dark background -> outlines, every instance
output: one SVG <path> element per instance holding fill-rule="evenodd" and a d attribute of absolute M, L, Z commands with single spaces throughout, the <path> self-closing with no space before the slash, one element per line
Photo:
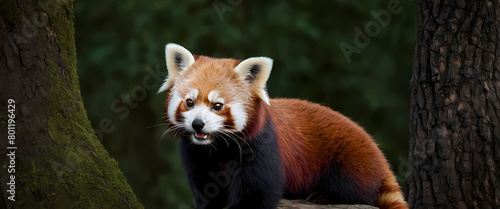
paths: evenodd
<path fill-rule="evenodd" d="M 176 149 L 176 140 L 169 134 L 161 136 L 166 126 L 163 119 L 165 93 L 155 94 L 161 83 L 152 76 L 160 72 L 166 74 L 164 51 L 165 44 L 171 42 L 180 44 L 195 54 L 243 59 L 253 56 L 267 56 L 274 59 L 274 67 L 267 85 L 270 97 L 301 98 L 325 105 L 344 114 L 364 127 L 375 139 L 388 158 L 401 185 L 405 186 L 404 177 L 407 165 L 409 129 L 410 79 L 412 71 L 415 36 L 415 2 L 402 0 L 365 1 L 357 0 L 317 1 L 208 1 L 106 0 L 88 0 L 75 2 L 76 42 L 81 91 L 90 120 L 106 149 L 118 162 L 134 191 L 146 208 L 178 208 L 181 204 L 192 205 L 191 197 Z M 359 53 L 353 53 L 348 61 L 342 52 L 340 45 L 344 43 L 355 47 L 356 27 L 365 32 L 365 25 L 373 32 L 359 49 Z M 383 14 L 391 3 L 400 3 L 401 12 L 391 15 L 385 26 L 381 26 L 371 13 Z"/>

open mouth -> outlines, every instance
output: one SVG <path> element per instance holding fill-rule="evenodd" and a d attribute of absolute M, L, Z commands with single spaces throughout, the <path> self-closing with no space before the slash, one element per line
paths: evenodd
<path fill-rule="evenodd" d="M 198 140 L 203 141 L 208 139 L 208 134 L 204 133 L 195 132 L 194 135 L 194 137 Z"/>
<path fill-rule="evenodd" d="M 205 145 L 211 144 L 213 141 L 209 138 L 209 134 L 208 133 L 204 133 L 196 132 L 192 134 L 192 140 L 194 144 Z"/>

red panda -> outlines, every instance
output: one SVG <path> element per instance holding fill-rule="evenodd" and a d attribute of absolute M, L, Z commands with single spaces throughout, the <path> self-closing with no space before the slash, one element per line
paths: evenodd
<path fill-rule="evenodd" d="M 255 57 L 244 60 L 220 59 L 193 55 L 179 44 L 166 44 L 165 52 L 168 76 L 158 92 L 167 91 L 165 108 L 170 130 L 180 137 L 178 147 L 197 208 L 276 208 L 281 198 L 301 198 L 322 204 L 366 204 L 384 208 L 408 208 L 396 179 L 386 159 L 369 134 L 354 122 L 341 114 L 326 107 L 306 101 L 294 99 L 270 99 L 266 91 L 266 83 L 270 75 L 273 60 L 266 57 Z"/>

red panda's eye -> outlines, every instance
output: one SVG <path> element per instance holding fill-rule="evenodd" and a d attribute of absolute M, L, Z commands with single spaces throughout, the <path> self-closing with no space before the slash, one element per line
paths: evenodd
<path fill-rule="evenodd" d="M 191 108 L 192 107 L 194 106 L 194 101 L 191 99 L 187 99 L 186 102 L 186 106 Z"/>
<path fill-rule="evenodd" d="M 220 111 L 222 109 L 223 105 L 222 103 L 217 103 L 213 104 L 213 107 L 212 108 L 217 111 Z"/>

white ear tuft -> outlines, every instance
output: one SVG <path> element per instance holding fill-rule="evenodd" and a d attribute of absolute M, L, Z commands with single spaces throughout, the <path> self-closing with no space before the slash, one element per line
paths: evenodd
<path fill-rule="evenodd" d="M 188 50 L 181 46 L 177 44 L 173 43 L 168 43 L 165 48 L 165 55 L 167 68 L 168 72 L 168 76 L 163 84 L 159 89 L 158 93 L 162 92 L 166 90 L 170 87 L 177 76 L 181 73 L 189 68 L 193 64 L 195 60 L 193 55 Z"/>
<path fill-rule="evenodd" d="M 259 97 L 268 105 L 271 106 L 270 103 L 270 99 L 265 89 L 261 89 L 259 93 Z"/>
<path fill-rule="evenodd" d="M 234 69 L 239 75 L 243 82 L 247 82 L 255 93 L 267 104 L 270 105 L 269 98 L 265 89 L 267 81 L 270 75 L 273 63 L 273 60 L 267 57 L 252 57 L 254 58 L 249 58 L 243 61 Z"/>

